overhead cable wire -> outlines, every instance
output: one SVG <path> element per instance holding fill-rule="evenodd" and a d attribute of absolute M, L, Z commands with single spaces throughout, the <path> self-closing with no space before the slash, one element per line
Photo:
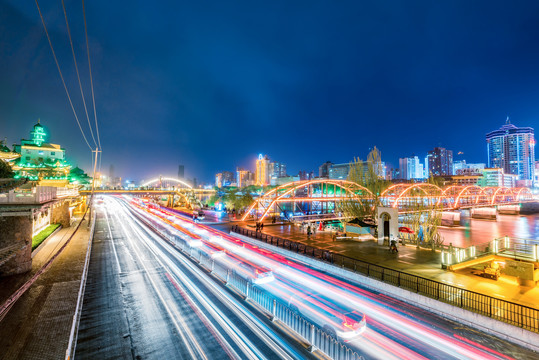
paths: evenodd
<path fill-rule="evenodd" d="M 89 70 L 90 81 L 93 106 L 93 110 L 96 129 L 96 133 L 99 147 L 100 150 L 101 148 L 99 130 L 96 111 L 95 100 L 93 81 L 92 71 L 90 59 L 89 43 L 88 39 L 87 24 L 85 12 L 85 4 L 84 0 L 82 0 L 82 6 L 84 22 L 85 36 L 86 40 L 87 54 Z"/>
<path fill-rule="evenodd" d="M 77 62 L 73 44 L 72 39 L 71 33 L 68 21 L 64 0 L 61 0 L 63 10 L 66 23 L 67 31 L 70 44 L 72 52 L 75 68 L 78 81 L 82 99 L 87 120 L 92 138 L 96 147 L 99 147 L 94 136 L 91 123 L 90 122 L 87 107 L 83 90 L 81 81 Z"/>
<path fill-rule="evenodd" d="M 39 6 L 38 0 L 35 0 L 36 5 L 43 25 L 45 33 L 53 55 L 62 83 L 66 92 L 67 97 L 79 128 L 84 139 L 86 143 L 90 150 L 93 150 L 88 141 L 85 135 L 75 110 L 70 96 L 63 76 L 60 68 L 59 63 L 54 50 L 48 31 L 45 24 L 43 16 L 41 10 Z"/>

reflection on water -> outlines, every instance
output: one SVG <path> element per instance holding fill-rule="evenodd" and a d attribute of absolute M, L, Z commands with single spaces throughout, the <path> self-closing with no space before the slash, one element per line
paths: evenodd
<path fill-rule="evenodd" d="M 495 238 L 506 236 L 517 238 L 539 240 L 539 214 L 534 215 L 519 216 L 513 215 L 498 215 L 497 221 L 474 219 L 468 219 L 469 225 L 457 228 L 442 228 L 439 230 L 445 241 L 446 246 L 451 242 L 454 246 L 463 247 L 489 242 Z"/>

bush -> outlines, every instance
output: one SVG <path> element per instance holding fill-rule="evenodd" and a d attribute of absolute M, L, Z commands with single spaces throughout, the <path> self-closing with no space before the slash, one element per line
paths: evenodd
<path fill-rule="evenodd" d="M 3 160 L 0 159 L 0 178 L 13 178 L 14 176 L 14 174 L 11 167 L 8 163 Z"/>
<path fill-rule="evenodd" d="M 44 229 L 35 236 L 32 239 L 32 251 L 34 250 L 49 236 L 61 225 L 59 224 L 51 224 Z"/>

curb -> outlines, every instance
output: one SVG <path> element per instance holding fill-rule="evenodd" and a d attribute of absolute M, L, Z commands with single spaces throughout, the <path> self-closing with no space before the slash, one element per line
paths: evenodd
<path fill-rule="evenodd" d="M 66 350 L 66 354 L 65 359 L 67 360 L 74 359 L 75 352 L 81 313 L 82 313 L 82 308 L 86 282 L 88 273 L 91 251 L 92 247 L 95 228 L 96 220 L 96 214 L 94 210 L 91 222 L 91 226 L 90 235 L 88 243 L 83 271 L 81 278 L 81 282 L 76 306 L 75 312 L 73 316 L 73 321 L 70 333 L 70 337 L 68 342 L 68 346 Z"/>

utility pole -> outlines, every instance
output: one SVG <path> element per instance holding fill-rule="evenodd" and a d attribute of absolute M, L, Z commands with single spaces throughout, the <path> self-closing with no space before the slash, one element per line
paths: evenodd
<path fill-rule="evenodd" d="M 88 227 L 90 226 L 92 214 L 93 203 L 94 195 L 95 183 L 96 179 L 95 178 L 96 174 L 96 170 L 98 155 L 101 152 L 97 146 L 96 149 L 91 151 L 95 153 L 94 166 L 92 180 L 92 188 L 90 198 L 90 204 L 89 202 L 90 211 L 89 216 L 90 214 L 90 219 L 88 222 Z"/>

